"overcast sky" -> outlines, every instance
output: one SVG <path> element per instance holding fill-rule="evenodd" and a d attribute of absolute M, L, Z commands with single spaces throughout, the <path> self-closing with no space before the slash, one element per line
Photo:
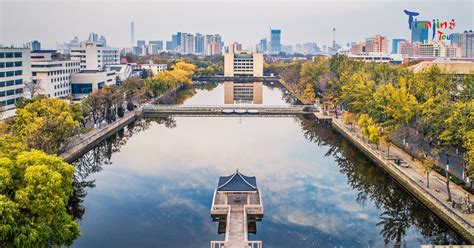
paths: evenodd
<path fill-rule="evenodd" d="M 41 41 L 44 48 L 56 48 L 56 42 L 70 41 L 76 35 L 82 40 L 87 39 L 90 31 L 106 36 L 109 45 L 119 47 L 130 47 L 130 22 L 135 21 L 135 39 L 154 40 L 170 40 L 171 34 L 179 31 L 191 33 L 220 33 L 226 43 L 236 41 L 243 43 L 245 47 L 255 44 L 262 38 L 269 36 L 269 27 L 282 29 L 282 44 L 293 44 L 315 40 L 320 46 L 332 43 L 332 27 L 336 28 L 336 43 L 343 45 L 351 41 L 359 41 L 376 34 L 386 35 L 388 39 L 397 38 L 410 38 L 410 33 L 408 29 L 407 16 L 403 13 L 404 9 L 420 12 L 419 19 L 431 20 L 435 18 L 446 20 L 456 19 L 456 33 L 474 28 L 474 0 L 415 0 L 393 1 L 384 0 L 360 1 L 335 0 L 277 1 L 261 0 L 217 1 L 180 0 L 172 1 L 153 0 L 143 1 L 114 1 L 110 0 L 94 1 L 65 0 L 61 1 L 13 1 L 0 0 L 0 44 L 7 45 L 24 43 L 34 39 Z"/>

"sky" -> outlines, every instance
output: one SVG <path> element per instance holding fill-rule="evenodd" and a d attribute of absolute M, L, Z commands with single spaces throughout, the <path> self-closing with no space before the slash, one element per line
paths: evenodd
<path fill-rule="evenodd" d="M 81 40 L 86 40 L 91 31 L 105 36 L 110 46 L 119 47 L 130 47 L 130 22 L 135 21 L 135 38 L 146 40 L 170 40 L 172 34 L 178 32 L 211 34 L 220 33 L 226 43 L 237 41 L 246 47 L 257 44 L 261 38 L 268 38 L 270 28 L 282 29 L 282 44 L 294 44 L 313 41 L 321 46 L 332 44 L 332 28 L 336 28 L 336 43 L 343 45 L 353 41 L 361 41 L 368 37 L 380 34 L 390 39 L 397 38 L 410 38 L 410 32 L 408 28 L 408 18 L 403 9 L 420 12 L 419 19 L 431 20 L 435 18 L 449 21 L 454 18 L 457 24 L 453 32 L 461 32 L 474 29 L 474 0 L 408 0 L 396 1 L 382 0 L 360 1 L 338 0 L 299 0 L 294 1 L 246 0 L 209 0 L 205 1 L 193 0 L 141 0 L 137 1 L 125 0 L 104 0 L 100 1 L 84 0 L 44 0 L 26 1 L 0 0 L 0 45 L 20 45 L 32 40 L 39 40 L 42 44 L 42 48 L 56 48 L 56 43 L 69 41 L 76 35 Z"/>

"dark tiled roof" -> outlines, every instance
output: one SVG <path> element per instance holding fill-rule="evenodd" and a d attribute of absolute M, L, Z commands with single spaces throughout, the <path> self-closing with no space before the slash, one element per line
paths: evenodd
<path fill-rule="evenodd" d="M 220 191 L 253 191 L 257 190 L 256 178 L 254 177 L 249 177 L 242 174 L 237 170 L 235 173 L 229 176 L 225 176 L 219 177 L 219 180 L 217 190 Z"/>

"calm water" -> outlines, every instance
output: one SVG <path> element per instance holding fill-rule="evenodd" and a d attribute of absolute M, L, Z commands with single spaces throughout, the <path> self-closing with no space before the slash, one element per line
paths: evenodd
<path fill-rule="evenodd" d="M 126 128 L 76 161 L 78 167 L 76 191 L 78 196 L 72 209 L 78 217 L 83 236 L 75 242 L 74 247 L 209 247 L 209 240 L 223 240 L 225 236 L 217 234 L 217 224 L 210 219 L 210 209 L 213 192 L 219 176 L 232 174 L 237 168 L 244 174 L 257 177 L 257 182 L 262 192 L 265 209 L 264 221 L 257 223 L 257 234 L 249 237 L 263 241 L 265 247 L 374 247 L 393 246 L 399 242 L 405 247 L 415 247 L 424 243 L 446 244 L 463 242 L 457 235 L 388 176 L 330 128 L 310 117 L 299 116 L 282 118 L 242 117 L 177 117 L 143 119 Z M 224 104 L 225 84 L 212 84 L 183 90 L 176 95 L 176 102 L 182 104 Z M 262 90 L 262 104 L 286 104 L 295 101 L 276 85 L 263 85 Z"/>

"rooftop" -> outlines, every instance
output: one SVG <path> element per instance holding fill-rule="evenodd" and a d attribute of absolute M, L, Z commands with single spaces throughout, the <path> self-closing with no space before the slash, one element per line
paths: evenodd
<path fill-rule="evenodd" d="M 217 186 L 217 191 L 256 191 L 257 189 L 256 178 L 254 177 L 249 177 L 242 174 L 237 170 L 235 170 L 237 171 L 233 174 L 229 176 L 223 176 L 219 177 L 218 188 Z"/>
<path fill-rule="evenodd" d="M 415 65 L 408 67 L 409 69 L 413 70 L 414 73 L 418 73 L 423 71 L 426 70 L 432 66 L 438 66 L 442 71 L 453 72 L 456 74 L 469 74 L 474 72 L 474 64 L 473 62 L 465 61 L 423 61 Z"/>

